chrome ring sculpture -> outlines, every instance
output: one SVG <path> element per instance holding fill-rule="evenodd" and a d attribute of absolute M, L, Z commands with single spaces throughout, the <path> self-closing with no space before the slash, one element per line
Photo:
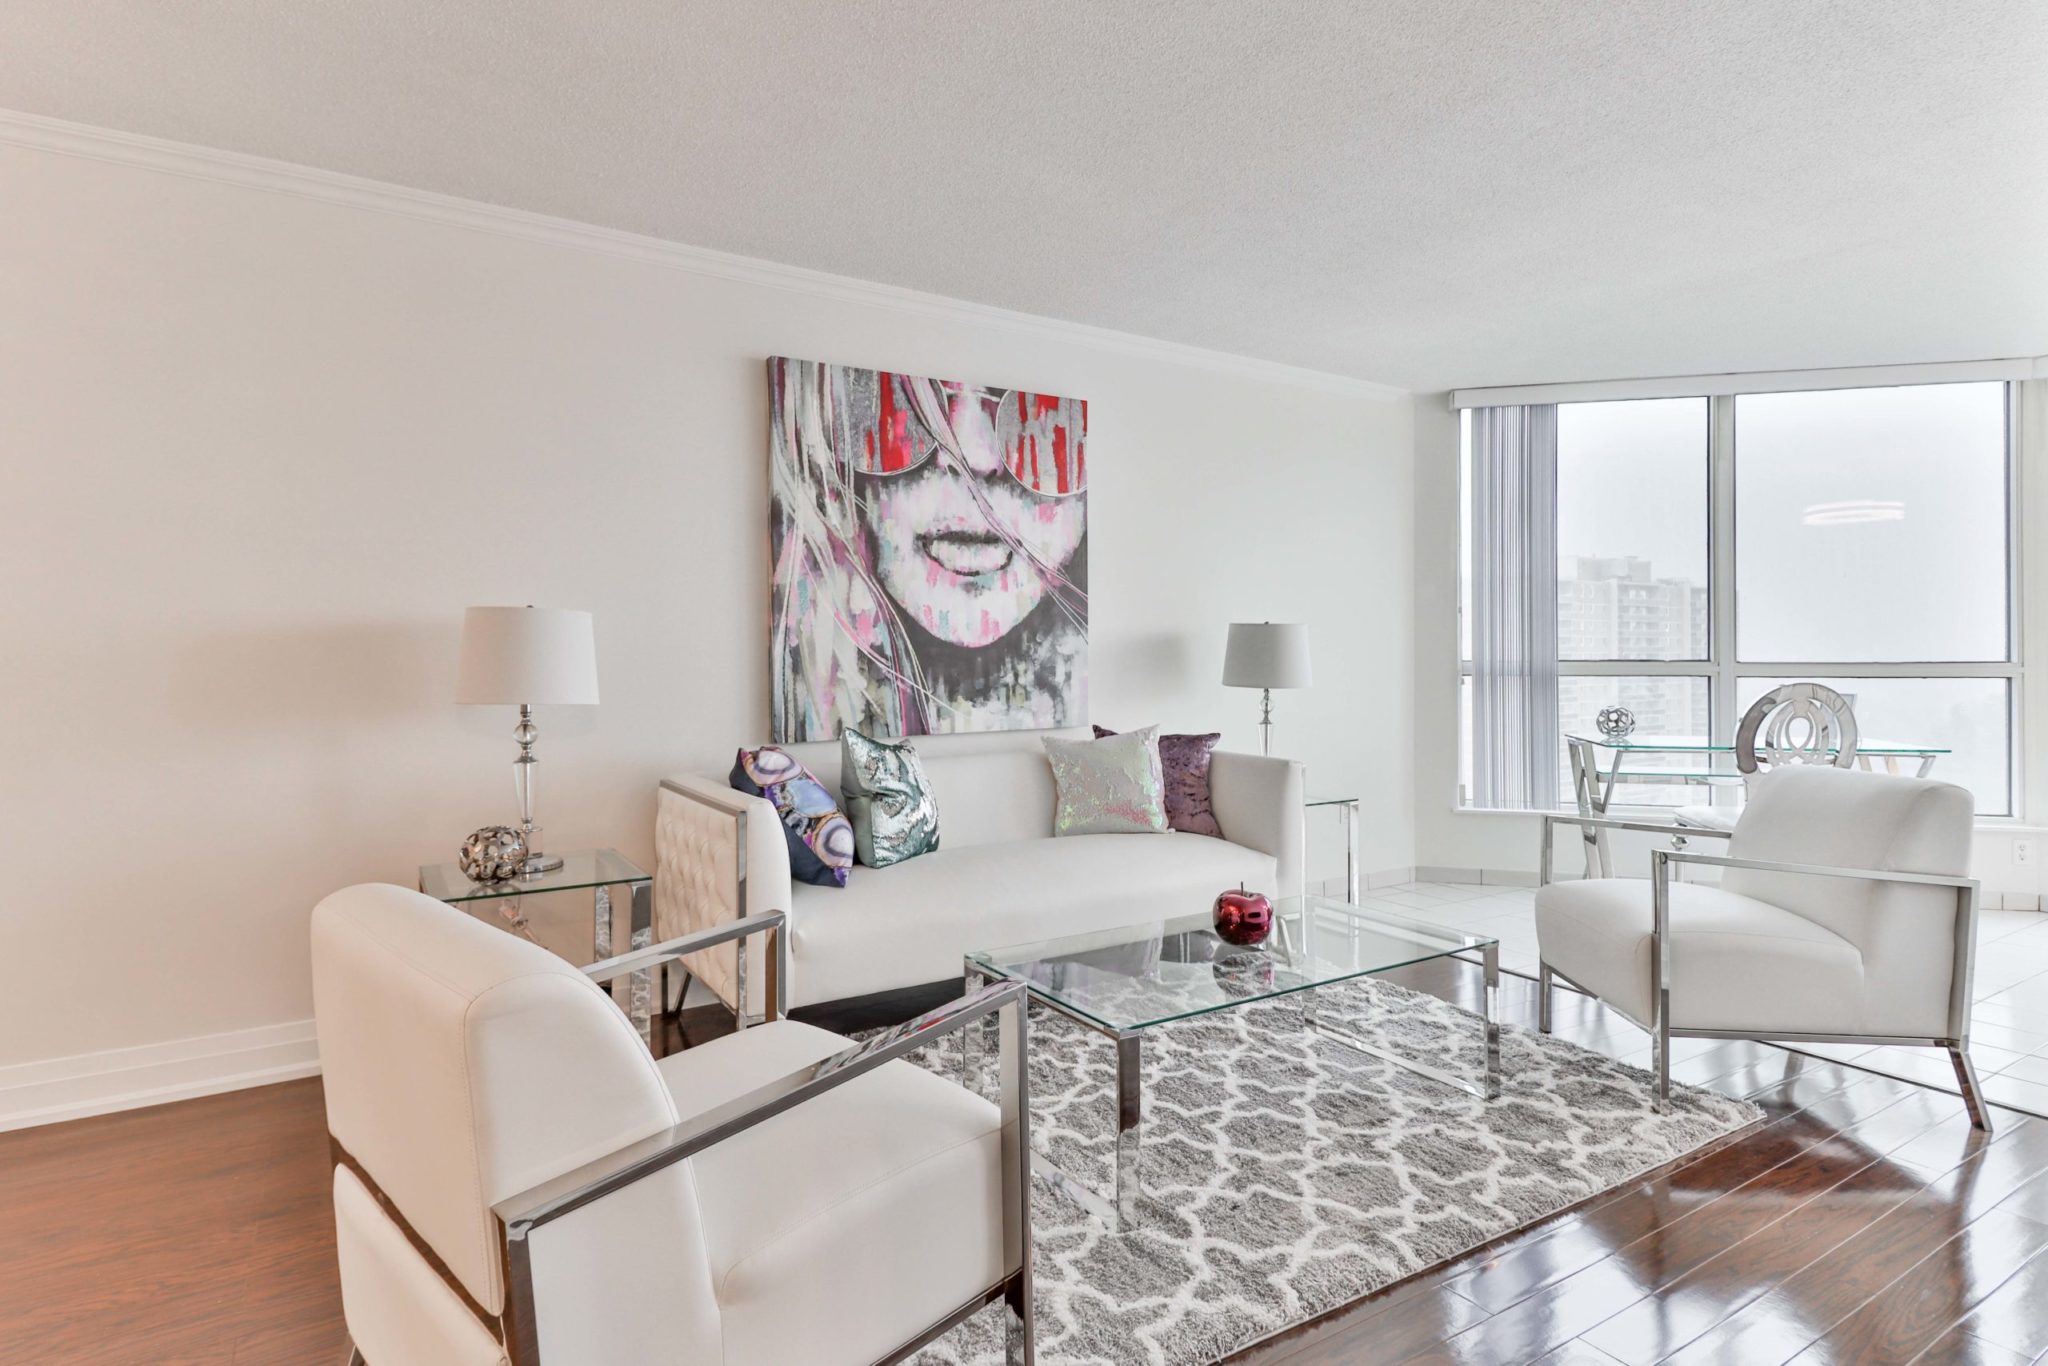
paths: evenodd
<path fill-rule="evenodd" d="M 472 833 L 465 841 L 458 854 L 458 866 L 465 876 L 478 883 L 493 883 L 509 880 L 518 875 L 527 851 L 523 835 L 519 830 L 504 826 L 486 826 Z"/>
<path fill-rule="evenodd" d="M 1801 682 L 1781 686 L 1763 695 L 1744 714 L 1735 740 L 1737 767 L 1744 775 L 1758 772 L 1760 768 L 1793 763 L 1820 764 L 1846 768 L 1854 765 L 1858 731 L 1851 706 L 1841 694 L 1819 683 Z"/>

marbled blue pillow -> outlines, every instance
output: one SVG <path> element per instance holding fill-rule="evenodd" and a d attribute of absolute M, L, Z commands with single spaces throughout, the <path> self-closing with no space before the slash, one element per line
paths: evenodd
<path fill-rule="evenodd" d="M 728 781 L 735 790 L 764 798 L 776 808 L 788 846 L 792 879 L 815 885 L 846 887 L 855 855 L 854 829 L 832 800 L 831 794 L 804 766 L 778 747 L 739 751 Z"/>

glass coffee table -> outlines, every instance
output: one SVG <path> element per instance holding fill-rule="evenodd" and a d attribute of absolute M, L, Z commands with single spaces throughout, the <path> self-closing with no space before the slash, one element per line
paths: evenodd
<path fill-rule="evenodd" d="M 1249 948 L 1230 945 L 1214 932 L 1209 913 L 967 954 L 963 971 L 969 991 L 998 979 L 1023 982 L 1033 999 L 1110 1039 L 1116 1048 L 1114 1192 L 1107 1198 L 1040 1157 L 1033 1166 L 1114 1231 L 1135 1226 L 1138 1217 L 1142 1042 L 1146 1032 L 1162 1024 L 1289 996 L 1299 997 L 1307 1029 L 1431 1079 L 1489 1100 L 1500 1095 L 1497 940 L 1320 897 L 1296 897 L 1275 902 L 1275 927 L 1265 943 Z M 1318 1007 L 1317 989 L 1469 951 L 1478 954 L 1483 975 L 1483 1076 L 1463 1076 L 1395 1054 L 1325 1017 Z M 964 1070 L 971 1080 L 973 1043 L 970 1030 Z"/>

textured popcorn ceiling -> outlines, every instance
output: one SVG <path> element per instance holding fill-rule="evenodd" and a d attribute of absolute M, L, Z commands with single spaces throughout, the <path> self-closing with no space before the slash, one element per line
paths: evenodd
<path fill-rule="evenodd" d="M 1415 387 L 1990 357 L 2048 352 L 2048 4 L 2038 0 L 1673 0 L 1669 3 L 1331 0 L 869 3 L 657 0 L 6 0 L 0 7 L 0 107 L 293 161 L 1002 306 Z"/>

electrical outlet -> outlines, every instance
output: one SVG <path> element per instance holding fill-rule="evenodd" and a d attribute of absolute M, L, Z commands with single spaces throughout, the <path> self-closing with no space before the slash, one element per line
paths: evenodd
<path fill-rule="evenodd" d="M 2035 841 L 2031 838 L 2017 838 L 2012 841 L 2012 862 L 2018 866 L 2033 866 L 2036 861 Z"/>

